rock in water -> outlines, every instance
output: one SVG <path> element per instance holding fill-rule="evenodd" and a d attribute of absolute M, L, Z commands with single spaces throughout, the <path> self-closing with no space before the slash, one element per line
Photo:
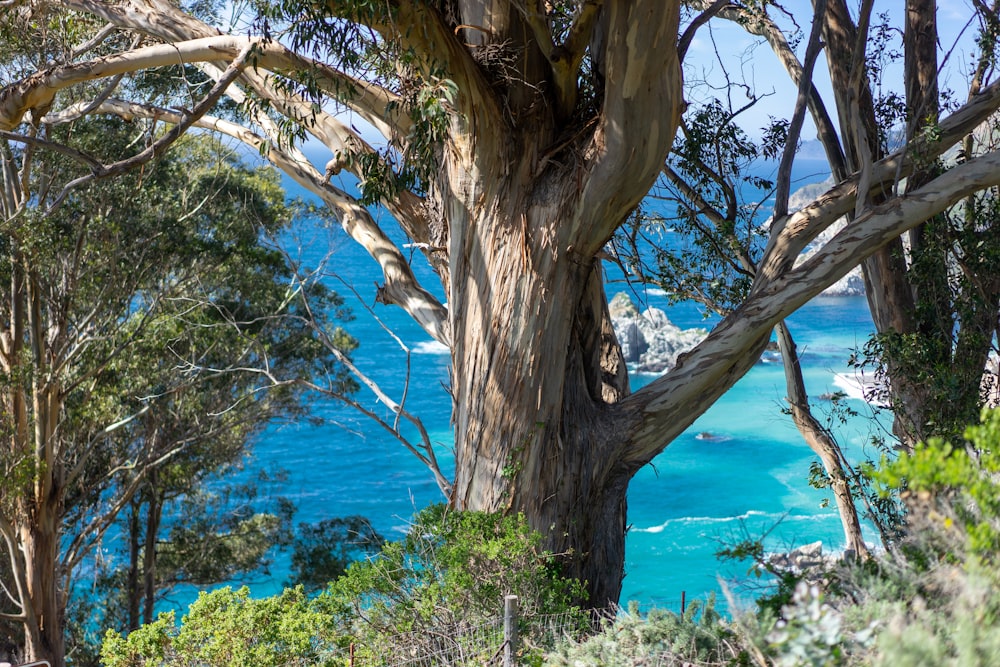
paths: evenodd
<path fill-rule="evenodd" d="M 861 268 L 856 266 L 849 273 L 825 290 L 823 294 L 829 296 L 863 296 L 865 292 L 865 285 Z M 789 211 L 794 212 L 810 203 L 834 185 L 832 176 L 823 182 L 804 186 L 794 193 L 789 199 Z M 826 243 L 844 228 L 847 222 L 846 217 L 842 217 L 822 233 L 809 245 L 796 261 L 796 266 L 811 257 Z"/>
<path fill-rule="evenodd" d="M 682 330 L 671 322 L 663 310 L 652 307 L 642 312 L 625 292 L 614 295 L 609 307 L 613 325 L 627 363 L 634 365 L 638 373 L 662 373 L 675 366 L 678 356 L 690 350 L 707 336 L 707 330 L 700 328 Z"/>

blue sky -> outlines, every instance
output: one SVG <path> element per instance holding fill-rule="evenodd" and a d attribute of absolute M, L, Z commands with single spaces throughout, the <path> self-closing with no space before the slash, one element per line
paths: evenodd
<path fill-rule="evenodd" d="M 726 62 L 732 81 L 746 80 L 764 98 L 742 115 L 744 127 L 753 136 L 767 124 L 769 116 L 787 117 L 791 115 L 796 95 L 796 89 L 766 43 L 734 23 L 722 20 L 714 20 L 700 30 L 691 46 L 686 62 L 686 73 L 689 84 L 704 74 L 708 85 L 688 88 L 689 101 L 694 102 L 710 94 L 719 95 L 725 79 L 716 54 Z M 974 53 L 977 24 L 969 22 L 974 13 L 970 0 L 947 0 L 939 4 L 938 21 L 940 51 L 942 59 L 941 87 L 953 87 L 964 98 L 967 76 Z M 780 4 L 792 14 L 804 33 L 798 52 L 801 60 L 813 15 L 812 2 L 808 0 L 788 0 Z M 873 15 L 888 12 L 892 23 L 901 29 L 902 1 L 876 0 Z M 825 100 L 832 100 L 826 62 L 821 55 L 814 73 L 814 81 Z M 889 69 L 885 82 L 902 82 L 902 62 Z M 737 87 L 730 87 L 734 107 L 744 106 L 748 100 Z M 814 139 L 815 131 L 810 123 L 803 132 L 803 140 Z M 854 0 L 850 4 L 855 8 L 861 3 Z M 771 9 L 776 18 L 781 14 Z M 901 34 L 897 40 L 901 50 Z"/>

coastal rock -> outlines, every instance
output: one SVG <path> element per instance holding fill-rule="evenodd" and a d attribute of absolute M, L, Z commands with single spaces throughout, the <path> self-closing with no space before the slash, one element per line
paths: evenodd
<path fill-rule="evenodd" d="M 854 268 L 846 275 L 822 292 L 827 296 L 863 296 L 865 292 L 865 284 L 860 266 Z M 823 182 L 807 185 L 799 189 L 789 197 L 789 210 L 794 212 L 813 201 L 834 185 L 832 176 Z M 804 251 L 797 260 L 796 265 L 800 264 L 811 257 L 827 242 L 835 235 L 841 231 L 846 224 L 846 217 L 842 217 L 818 236 Z"/>
<path fill-rule="evenodd" d="M 824 556 L 822 552 L 822 542 L 818 541 L 794 549 L 786 553 L 775 554 L 769 557 L 768 562 L 777 569 L 798 573 L 806 572 L 821 567 L 826 570 L 838 560 L 834 555 Z"/>
<path fill-rule="evenodd" d="M 697 328 L 682 330 L 671 322 L 664 311 L 652 307 L 641 312 L 627 293 L 618 293 L 611 301 L 609 308 L 614 328 L 620 343 L 625 360 L 640 373 L 662 373 L 674 366 L 678 357 L 698 344 L 708 333 L 705 329 Z"/>

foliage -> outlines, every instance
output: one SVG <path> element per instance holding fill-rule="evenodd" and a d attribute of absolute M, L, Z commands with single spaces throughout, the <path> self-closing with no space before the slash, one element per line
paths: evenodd
<path fill-rule="evenodd" d="M 1000 410 L 984 411 L 980 424 L 967 428 L 963 444 L 954 445 L 937 438 L 918 446 L 912 454 L 900 454 L 896 461 L 885 460 L 874 476 L 884 493 L 900 493 L 908 509 L 904 536 L 897 548 L 863 564 L 843 564 L 793 585 L 774 625 L 759 645 L 777 665 L 982 665 L 994 663 L 1000 652 L 1000 582 L 995 565 L 998 552 L 997 531 L 1000 526 L 1000 494 L 995 480 L 998 462 L 996 453 L 1000 439 Z M 758 625 L 763 628 L 772 611 L 762 610 Z"/>
<path fill-rule="evenodd" d="M 957 445 L 935 437 L 917 446 L 912 453 L 903 453 L 895 461 L 885 463 L 877 478 L 884 486 L 884 493 L 901 492 L 909 495 L 911 522 L 940 523 L 934 532 L 964 536 L 963 554 L 987 565 L 996 563 L 1000 553 L 1000 484 L 997 476 L 1000 471 L 1000 416 L 999 410 L 983 410 L 980 424 L 967 427 L 964 434 L 965 442 Z M 957 554 L 945 553 L 941 556 L 957 557 Z M 931 532 L 930 526 L 921 525 L 925 531 Z M 922 514 L 918 517 L 912 516 L 917 509 Z"/>
<path fill-rule="evenodd" d="M 404 540 L 388 543 L 377 556 L 350 564 L 345 574 L 317 596 L 309 597 L 304 586 L 287 589 L 280 596 L 253 600 L 246 588 L 236 591 L 227 588 L 201 594 L 177 627 L 173 612 L 126 635 L 109 630 L 102 649 L 103 664 L 113 667 L 150 664 L 173 665 L 201 664 L 221 667 L 225 665 L 319 664 L 354 644 L 360 655 L 385 656 L 405 633 L 417 631 L 416 637 L 453 633 L 456 638 L 462 630 L 499 617 L 505 594 L 519 595 L 522 616 L 567 613 L 583 625 L 590 617 L 572 604 L 583 592 L 581 584 L 559 576 L 557 558 L 540 549 L 541 535 L 527 527 L 523 517 L 457 512 L 435 505 L 420 513 Z M 338 543 L 334 547 L 344 553 L 358 545 L 342 542 L 359 530 L 367 540 L 377 535 L 356 516 L 345 520 L 324 522 L 305 536 Z"/>
<path fill-rule="evenodd" d="M 862 652 L 867 651 L 873 643 L 875 627 L 871 626 L 863 631 L 852 635 L 844 631 L 842 614 L 823 601 L 823 595 L 817 586 L 801 581 L 796 585 L 792 599 L 782 609 L 782 617 L 767 638 L 776 656 L 775 664 L 781 667 L 832 667 L 843 664 L 847 655 L 852 651 Z"/>
<path fill-rule="evenodd" d="M 314 337 L 302 315 L 300 298 L 308 294 L 313 316 L 327 327 L 346 315 L 339 297 L 317 283 L 293 289 L 293 269 L 273 240 L 287 229 L 294 216 L 273 170 L 245 163 L 239 155 L 206 134 L 182 138 L 171 153 L 143 170 L 75 192 L 51 212 L 41 205 L 4 220 L 0 272 L 6 285 L 16 284 L 28 265 L 40 326 L 46 327 L 46 358 L 25 356 L 0 378 L 4 400 L 34 390 L 33 378 L 42 377 L 60 388 L 51 450 L 32 449 L 24 441 L 0 454 L 4 474 L 0 512 L 9 519 L 39 471 L 46 470 L 67 483 L 51 495 L 61 531 L 58 573 L 74 593 L 87 589 L 74 579 L 80 569 L 94 572 L 94 586 L 110 591 L 98 618 L 123 629 L 133 625 L 140 602 L 119 599 L 149 596 L 136 585 L 149 568 L 158 597 L 180 578 L 208 584 L 261 566 L 280 533 L 277 516 L 217 505 L 230 492 L 216 482 L 214 516 L 201 489 L 246 464 L 248 440 L 274 418 L 299 413 L 304 395 L 297 383 L 323 373 L 336 392 L 349 393 L 357 386 Z M 92 153 L 113 160 L 134 137 L 130 125 L 110 119 L 83 119 L 73 127 L 74 136 Z M 42 184 L 76 178 L 81 169 L 61 156 L 39 152 L 33 162 Z M 90 567 L 80 568 L 115 522 L 124 548 Z M 82 626 L 71 631 L 74 641 L 84 641 L 96 622 L 88 602 L 69 597 Z M 17 288 L 0 296 L 0 312 L 18 312 L 25 292 Z M 163 509 L 185 508 L 187 514 L 161 526 Z M 165 552 L 159 573 L 146 553 L 155 547 Z M 28 420 L 48 421 L 29 401 Z M 349 353 L 356 343 L 341 331 L 342 352 Z M 129 554 L 132 538 L 144 547 Z M 24 454 L 27 450 L 46 455 L 42 460 Z M 159 529 L 175 532 L 166 542 Z"/>
<path fill-rule="evenodd" d="M 751 665 L 749 653 L 741 648 L 740 628 L 724 620 L 715 609 L 714 597 L 710 597 L 703 603 L 695 599 L 681 615 L 656 608 L 643 617 L 635 606 L 605 624 L 599 633 L 578 642 L 564 642 L 545 656 L 544 664 L 554 667 L 569 667 L 582 664 L 615 667 L 642 664 L 675 665 Z"/>
<path fill-rule="evenodd" d="M 301 585 L 308 592 L 318 591 L 345 574 L 351 563 L 363 557 L 377 554 L 386 541 L 363 516 L 354 516 L 326 519 L 314 524 L 300 524 L 292 544 L 291 565 L 292 574 L 288 585 Z"/>
<path fill-rule="evenodd" d="M 580 582 L 567 579 L 560 574 L 559 557 L 542 550 L 540 533 L 530 529 L 522 515 L 507 516 L 481 512 L 457 512 L 439 504 L 420 512 L 404 540 L 386 544 L 378 558 L 351 564 L 345 576 L 333 583 L 320 600 L 324 608 L 345 626 L 352 627 L 361 643 L 377 642 L 381 636 L 461 623 L 472 623 L 496 616 L 505 595 L 517 595 L 523 615 L 572 611 L 584 595 Z"/>
<path fill-rule="evenodd" d="M 758 222 L 759 206 L 747 203 L 759 200 L 760 194 L 773 188 L 773 182 L 756 175 L 750 166 L 763 153 L 772 155 L 784 145 L 786 125 L 784 121 L 774 120 L 760 143 L 754 141 L 736 122 L 738 113 L 727 108 L 721 100 L 713 99 L 703 104 L 690 106 L 684 117 L 683 133 L 676 140 L 668 160 L 668 170 L 650 199 L 657 204 L 657 213 L 639 212 L 616 236 L 615 243 L 632 271 L 663 288 L 672 302 L 691 300 L 716 313 L 728 313 L 746 298 L 754 276 L 752 264 L 760 259 L 766 231 Z M 654 237 L 665 231 L 671 232 L 671 243 Z"/>
<path fill-rule="evenodd" d="M 312 606 L 301 588 L 289 589 L 277 596 L 254 600 L 245 587 L 235 591 L 226 587 L 209 593 L 201 593 L 176 628 L 174 612 L 162 613 L 156 621 L 124 636 L 112 630 L 107 633 L 101 655 L 103 664 L 109 667 L 137 667 L 150 664 L 170 666 L 210 665 L 214 667 L 269 667 L 320 664 L 319 641 L 329 636 L 329 620 Z"/>
<path fill-rule="evenodd" d="M 200 489 L 184 498 L 178 513 L 171 517 L 171 524 L 157 545 L 157 583 L 164 595 L 179 583 L 204 587 L 231 580 L 256 572 L 268 574 L 272 547 L 288 539 L 286 527 L 295 508 L 288 502 L 278 503 L 275 511 L 266 512 L 245 501 L 226 493 L 220 496 Z M 254 500 L 257 491 L 252 489 L 249 500 Z"/>

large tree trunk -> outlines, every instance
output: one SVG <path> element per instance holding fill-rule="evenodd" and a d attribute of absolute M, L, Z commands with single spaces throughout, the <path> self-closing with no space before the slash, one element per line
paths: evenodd
<path fill-rule="evenodd" d="M 523 511 L 532 526 L 544 534 L 552 551 L 567 554 L 568 573 L 589 581 L 590 605 L 602 607 L 618 601 L 624 564 L 626 487 L 637 467 L 617 456 L 626 435 L 610 431 L 610 408 L 629 393 L 623 358 L 610 324 L 597 253 L 648 190 L 664 161 L 679 119 L 682 102 L 680 72 L 676 56 L 678 5 L 655 0 L 604 5 L 599 33 L 606 48 L 604 66 L 619 77 L 606 85 L 604 109 L 594 131 L 568 135 L 539 99 L 531 100 L 510 119 L 487 116 L 488 103 L 477 104 L 468 124 L 479 124 L 476 147 L 457 141 L 445 168 L 452 185 L 440 208 L 447 213 L 450 236 L 450 312 L 456 461 L 452 503 L 462 509 Z M 634 44 L 642 44 L 648 58 L 635 58 Z M 515 96 L 502 100 L 507 106 L 520 99 Z M 466 124 L 455 135 L 469 136 Z"/>
<path fill-rule="evenodd" d="M 453 381 L 456 434 L 456 475 L 453 499 L 459 508 L 524 511 L 532 525 L 548 536 L 550 547 L 560 554 L 580 545 L 593 545 L 586 553 L 574 553 L 572 573 L 592 583 L 590 604 L 601 606 L 617 601 L 624 561 L 625 491 L 631 473 L 610 457 L 616 435 L 602 431 L 606 407 L 628 393 L 628 382 L 622 357 L 609 322 L 598 265 L 565 255 L 570 239 L 560 238 L 560 206 L 534 209 L 502 233 L 486 231 L 469 244 L 468 266 L 452 275 L 467 276 L 465 281 L 453 280 L 454 341 Z M 490 222 L 484 220 L 476 228 L 485 231 Z"/>

